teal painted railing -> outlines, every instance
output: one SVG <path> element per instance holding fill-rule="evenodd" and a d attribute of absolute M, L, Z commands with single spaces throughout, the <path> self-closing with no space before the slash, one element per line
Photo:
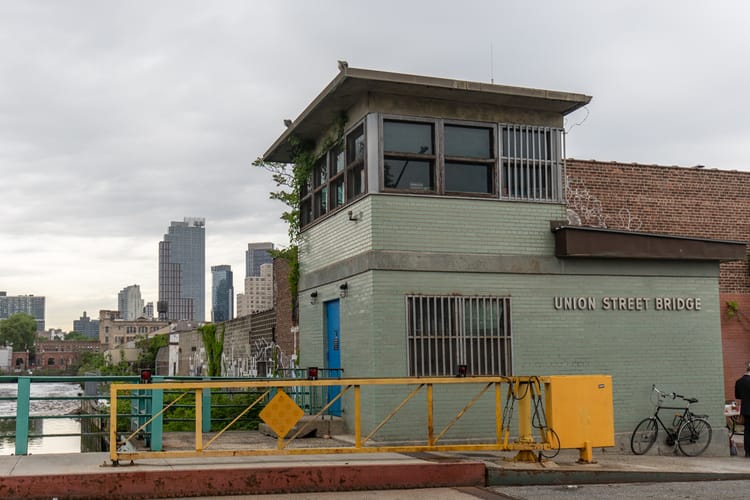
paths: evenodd
<path fill-rule="evenodd" d="M 120 382 L 131 383 L 139 383 L 140 376 L 111 376 L 90 375 L 86 376 L 0 376 L 0 384 L 17 384 L 17 396 L 0 396 L 0 401 L 16 401 L 16 416 L 0 416 L 0 419 L 15 419 L 15 434 L 0 435 L 0 438 L 15 438 L 15 455 L 28 455 L 28 439 L 37 437 L 90 436 L 100 436 L 107 437 L 108 431 L 103 423 L 101 432 L 83 432 L 76 434 L 46 434 L 34 435 L 30 433 L 30 421 L 37 419 L 97 419 L 101 422 L 108 422 L 109 416 L 108 410 L 104 409 L 101 413 L 49 414 L 31 415 L 31 401 L 58 401 L 65 400 L 80 401 L 82 407 L 87 402 L 103 400 L 109 401 L 108 384 Z M 152 417 L 151 408 L 163 408 L 165 392 L 160 390 L 148 391 L 136 391 L 127 398 L 131 400 L 131 413 L 119 416 L 131 418 L 132 428 L 139 428 Z M 307 414 L 316 413 L 326 404 L 326 395 L 321 391 L 325 388 L 301 388 L 286 391 Z M 72 383 L 81 385 L 81 392 L 76 396 L 32 396 L 32 385 L 41 383 Z M 145 429 L 144 436 L 148 446 L 154 451 L 161 451 L 164 421 L 163 415 L 159 415 Z M 202 393 L 202 413 L 203 432 L 211 432 L 212 416 L 212 395 L 210 389 Z M 153 376 L 152 381 L 165 381 L 248 380 L 245 378 L 176 377 L 165 377 Z M 308 369 L 295 369 L 293 370 L 279 370 L 276 378 L 291 379 L 303 379 L 308 377 Z M 341 370 L 318 369 L 315 374 L 321 378 L 340 378 Z M 99 390 L 92 390 L 92 385 L 96 386 Z"/>

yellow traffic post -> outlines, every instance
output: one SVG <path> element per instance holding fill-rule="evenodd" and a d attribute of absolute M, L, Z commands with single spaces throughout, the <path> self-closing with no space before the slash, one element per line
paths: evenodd
<path fill-rule="evenodd" d="M 518 400 L 518 429 L 519 435 L 517 441 L 520 445 L 533 444 L 534 442 L 532 433 L 531 418 L 531 399 L 532 385 L 528 381 L 524 383 L 518 380 L 514 387 L 515 394 L 513 396 Z M 536 457 L 531 449 L 522 449 L 514 456 L 513 461 L 533 462 L 537 461 Z M 519 396 L 522 384 L 526 387 L 523 393 Z"/>

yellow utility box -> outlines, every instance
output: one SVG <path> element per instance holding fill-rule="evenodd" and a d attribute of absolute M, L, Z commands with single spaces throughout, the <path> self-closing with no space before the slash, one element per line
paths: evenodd
<path fill-rule="evenodd" d="M 568 375 L 550 376 L 545 389 L 548 424 L 559 437 L 561 448 L 586 448 L 614 446 L 614 426 L 612 377 L 608 375 Z"/>

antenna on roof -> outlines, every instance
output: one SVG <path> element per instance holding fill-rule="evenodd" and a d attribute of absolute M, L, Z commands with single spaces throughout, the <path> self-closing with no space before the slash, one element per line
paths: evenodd
<path fill-rule="evenodd" d="M 491 84 L 494 84 L 494 64 L 493 49 L 493 45 L 491 41 L 490 43 L 490 68 Z"/>

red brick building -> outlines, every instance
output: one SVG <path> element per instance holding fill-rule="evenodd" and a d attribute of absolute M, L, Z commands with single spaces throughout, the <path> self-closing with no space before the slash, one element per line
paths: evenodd
<path fill-rule="evenodd" d="M 35 355 L 36 363 L 34 369 L 36 371 L 54 372 L 56 373 L 69 371 L 79 364 L 83 353 L 88 352 L 100 352 L 101 348 L 101 344 L 96 340 L 89 341 L 41 341 L 35 343 Z"/>
<path fill-rule="evenodd" d="M 580 218 L 582 224 L 655 233 L 734 241 L 750 242 L 750 172 L 730 171 L 693 167 L 664 166 L 576 160 L 567 160 L 566 168 L 567 182 L 566 194 L 571 218 Z M 721 317 L 726 399 L 734 398 L 734 381 L 743 373 L 750 358 L 750 269 L 747 261 L 721 262 L 720 289 Z"/>

